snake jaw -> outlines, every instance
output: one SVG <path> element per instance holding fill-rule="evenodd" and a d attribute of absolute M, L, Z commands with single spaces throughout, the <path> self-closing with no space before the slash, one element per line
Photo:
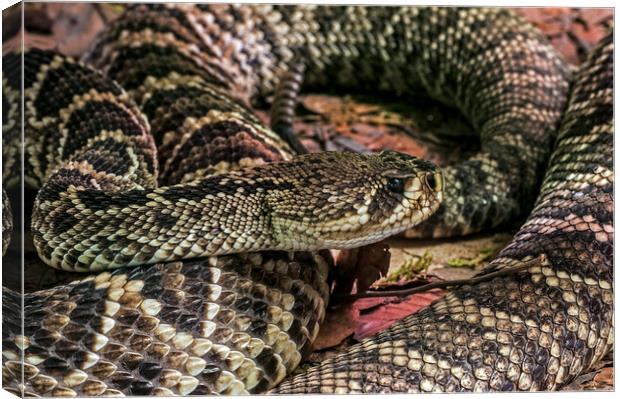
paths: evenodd
<path fill-rule="evenodd" d="M 395 177 L 405 180 L 401 192 L 395 193 L 400 195 L 401 200 L 399 204 L 391 210 L 391 214 L 384 213 L 380 215 L 381 224 L 384 229 L 384 238 L 414 227 L 424 221 L 438 210 L 443 200 L 443 175 L 439 168 L 432 163 L 409 155 L 393 151 L 384 151 L 379 154 L 383 161 L 395 167 L 385 173 L 388 189 L 394 189 L 394 184 L 390 181 Z"/>
<path fill-rule="evenodd" d="M 438 210 L 443 200 L 443 179 L 442 172 L 435 168 L 433 171 L 418 173 L 415 177 L 411 178 L 409 184 L 406 186 L 401 203 L 395 208 L 390 216 L 384 219 L 381 224 L 384 228 L 384 238 L 400 233 L 417 225 L 425 221 Z M 435 184 L 429 184 L 429 180 L 434 180 Z"/>

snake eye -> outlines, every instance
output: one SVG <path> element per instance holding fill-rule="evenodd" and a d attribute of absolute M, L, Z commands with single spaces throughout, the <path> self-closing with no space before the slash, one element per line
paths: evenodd
<path fill-rule="evenodd" d="M 436 191 L 437 187 L 437 181 L 435 175 L 432 173 L 428 173 L 430 174 L 426 174 L 425 179 L 427 185 L 431 190 Z"/>
<path fill-rule="evenodd" d="M 405 185 L 404 179 L 398 178 L 393 177 L 388 179 L 387 188 L 391 191 L 395 193 L 400 194 L 404 193 Z"/>

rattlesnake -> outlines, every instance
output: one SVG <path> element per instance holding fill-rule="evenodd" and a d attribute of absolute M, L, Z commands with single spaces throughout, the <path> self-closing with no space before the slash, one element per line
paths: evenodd
<path fill-rule="evenodd" d="M 307 354 L 324 314 L 330 258 L 324 253 L 245 252 L 260 250 L 309 250 L 365 244 L 412 226 L 436 211 L 444 190 L 444 202 L 435 215 L 410 234 L 432 236 L 470 233 L 514 219 L 529 208 L 566 101 L 569 69 L 540 34 L 508 11 L 490 9 L 156 5 L 132 7 L 101 36 L 85 59 L 127 90 L 74 61 L 48 52 L 30 51 L 25 58 L 26 183 L 40 186 L 33 217 L 33 239 L 41 258 L 51 265 L 73 270 L 96 270 L 130 264 L 159 263 L 107 272 L 71 284 L 25 295 L 24 332 L 19 325 L 21 295 L 3 289 L 3 383 L 10 390 L 49 395 L 188 394 L 259 392 L 276 386 Z M 607 352 L 611 344 L 611 224 L 604 220 L 612 211 L 609 125 L 583 136 L 602 148 L 598 169 L 573 176 L 583 196 L 600 200 L 560 217 L 597 230 L 597 246 L 589 247 L 576 232 L 573 253 L 555 242 L 568 234 L 543 235 L 566 226 L 547 227 L 548 205 L 542 199 L 532 217 L 492 266 L 500 269 L 544 253 L 545 258 L 527 274 L 462 289 L 314 370 L 278 387 L 279 391 L 386 391 L 472 389 L 552 389 L 582 371 Z M 444 168 L 443 179 L 432 164 L 393 152 L 372 156 L 327 153 L 294 157 L 290 146 L 258 121 L 249 106 L 255 98 L 271 94 L 291 65 L 303 62 L 305 84 L 411 94 L 420 89 L 461 110 L 480 134 L 482 151 L 457 166 Z M 4 89 L 10 102 L 3 123 L 10 132 L 18 132 L 19 55 L 5 59 Z M 561 137 L 571 136 L 571 122 L 586 106 L 578 105 L 573 113 L 569 107 Z M 4 177 L 18 176 L 19 162 L 4 162 Z M 5 159 L 16 160 L 16 147 L 8 144 L 5 136 Z M 552 174 L 542 192 L 554 197 L 556 183 Z M 565 160 L 559 151 L 551 161 L 563 174 Z M 578 268 L 570 260 L 586 261 L 580 250 L 595 263 Z M 604 86 L 583 104 L 597 108 L 596 95 Z M 154 188 L 158 168 L 163 188 Z M 174 262 L 199 255 L 211 258 Z M 593 66 L 608 66 L 599 56 Z"/>

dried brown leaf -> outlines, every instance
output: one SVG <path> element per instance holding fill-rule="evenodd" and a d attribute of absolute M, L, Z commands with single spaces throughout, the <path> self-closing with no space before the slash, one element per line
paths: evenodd
<path fill-rule="evenodd" d="M 321 350 L 333 347 L 338 345 L 345 339 L 354 333 L 359 319 L 360 313 L 355 303 L 348 303 L 334 309 L 329 309 L 327 313 L 326 318 L 313 345 L 315 350 Z"/>
<path fill-rule="evenodd" d="M 390 260 L 389 246 L 382 242 L 380 242 L 355 249 L 342 251 L 338 255 L 336 262 L 337 272 L 334 293 L 343 294 L 352 293 L 354 284 L 357 287 L 356 292 L 362 292 L 367 290 L 373 283 L 386 274 L 389 268 Z"/>
<path fill-rule="evenodd" d="M 433 301 L 443 296 L 444 290 L 435 289 L 430 291 L 410 296 L 406 299 L 398 303 L 390 303 L 375 308 L 370 311 L 365 311 L 360 315 L 359 320 L 354 337 L 357 341 L 372 335 L 387 328 L 395 322 L 402 319 L 407 316 L 416 312 L 422 308 L 429 305 Z"/>

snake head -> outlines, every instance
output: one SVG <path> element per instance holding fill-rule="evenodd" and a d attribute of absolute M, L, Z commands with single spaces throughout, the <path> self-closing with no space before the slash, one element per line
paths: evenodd
<path fill-rule="evenodd" d="M 378 241 L 413 227 L 424 221 L 438 209 L 443 197 L 443 177 L 438 167 L 432 163 L 407 154 L 386 150 L 377 155 L 373 163 L 376 173 L 371 175 L 371 195 L 366 196 L 363 204 L 357 208 L 358 220 L 361 225 L 358 231 L 363 232 L 367 235 L 368 239 L 360 244 L 367 244 Z M 359 245 L 356 241 L 355 246 Z"/>
<path fill-rule="evenodd" d="M 323 248 L 340 249 L 357 247 L 375 242 L 413 227 L 425 220 L 439 208 L 443 197 L 443 179 L 440 170 L 433 163 L 408 155 L 392 151 L 385 151 L 373 155 L 344 152 L 330 152 L 300 156 L 293 163 L 298 166 L 294 174 L 295 187 L 282 196 L 287 201 L 273 201 L 272 224 L 277 240 L 290 249 L 316 249 Z"/>

